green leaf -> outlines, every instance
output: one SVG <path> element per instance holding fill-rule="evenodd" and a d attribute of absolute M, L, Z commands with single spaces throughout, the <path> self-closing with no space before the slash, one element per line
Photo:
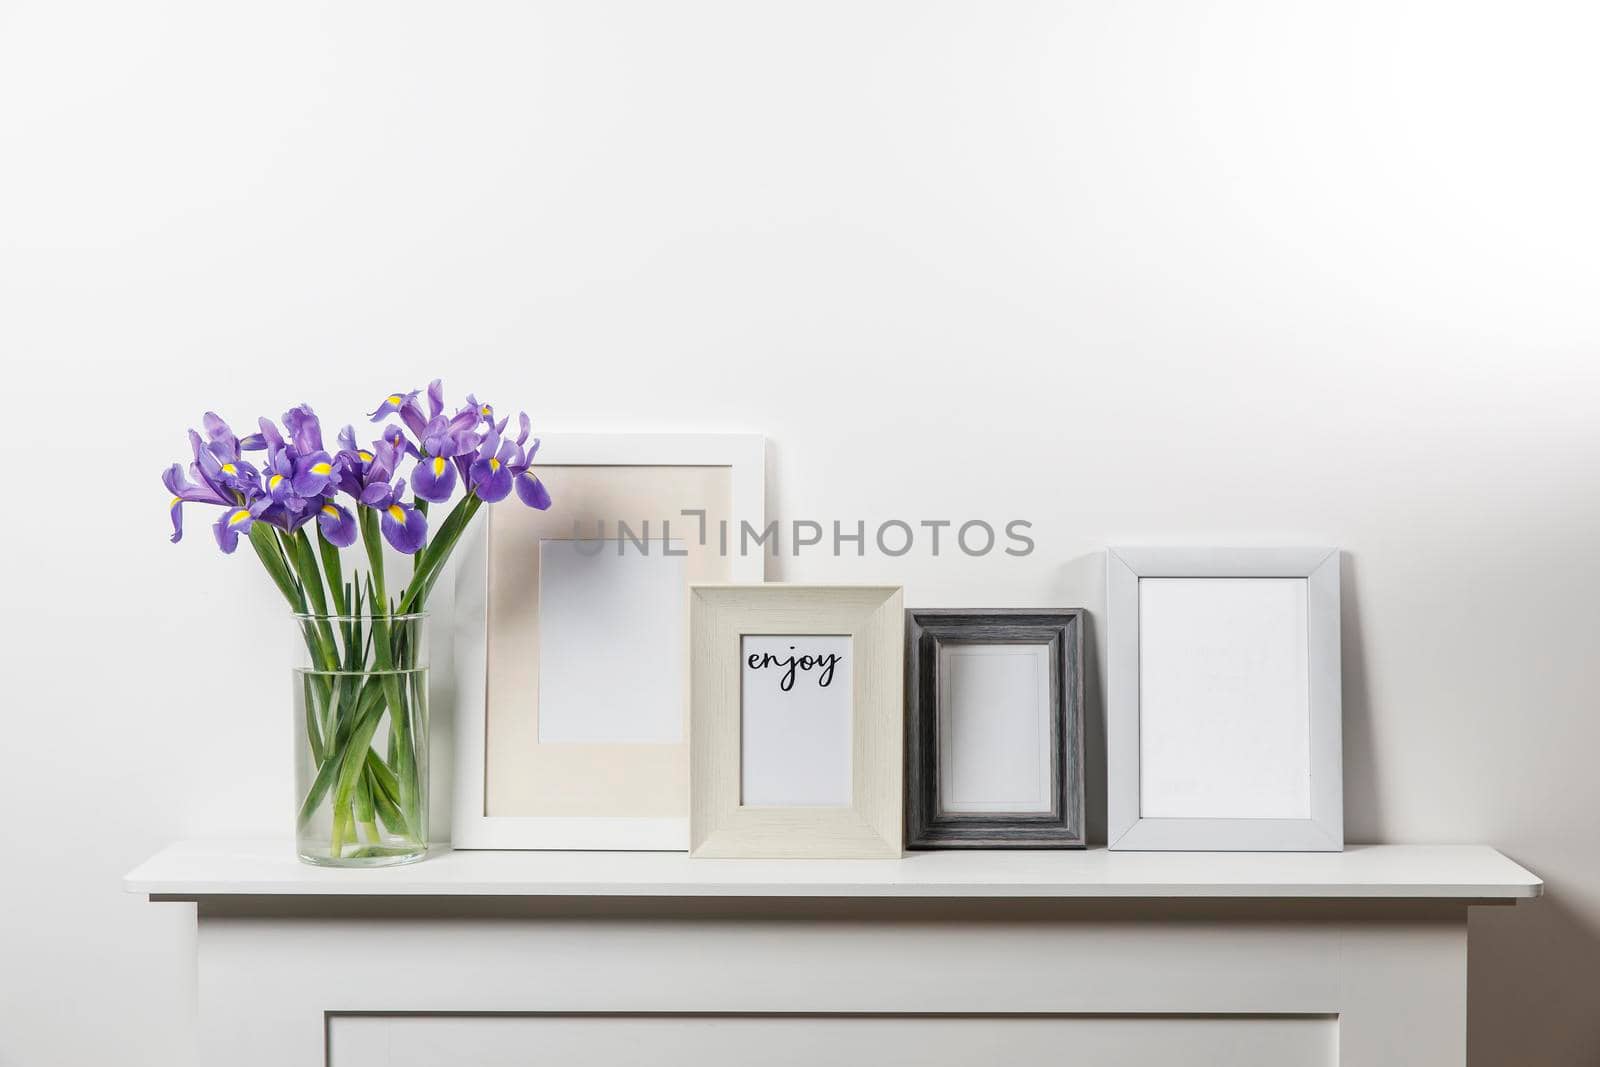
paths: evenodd
<path fill-rule="evenodd" d="M 350 615 L 348 587 L 342 577 L 342 566 L 338 548 L 326 539 L 319 525 L 316 536 L 323 569 L 336 613 L 340 615 Z"/>
<path fill-rule="evenodd" d="M 357 822 L 363 824 L 372 824 L 376 819 L 373 794 L 370 784 L 370 775 L 363 756 L 363 765 L 357 778 L 354 797 L 354 809 Z"/>
<path fill-rule="evenodd" d="M 263 522 L 252 523 L 248 537 L 254 550 L 270 576 L 294 611 L 301 613 L 305 612 L 304 598 L 289 571 L 276 540 L 273 528 Z"/>

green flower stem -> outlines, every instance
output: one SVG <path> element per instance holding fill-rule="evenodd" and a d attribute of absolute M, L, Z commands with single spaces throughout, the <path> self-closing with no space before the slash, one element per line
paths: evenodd
<path fill-rule="evenodd" d="M 367 753 L 368 772 L 374 777 L 375 799 L 386 798 L 398 804 L 398 783 L 390 767 L 374 748 Z"/>
<path fill-rule="evenodd" d="M 336 671 L 339 665 L 337 646 L 331 626 L 327 620 L 328 602 L 314 549 L 302 526 L 289 536 L 292 558 L 310 607 L 317 618 L 314 623 L 316 641 L 311 649 L 319 669 L 325 671 Z"/>
<path fill-rule="evenodd" d="M 366 757 L 366 770 L 378 816 L 392 833 L 419 843 L 424 839 L 419 835 L 414 834 L 399 807 L 398 794 L 398 783 L 390 769 L 374 750 L 369 750 Z"/>
<path fill-rule="evenodd" d="M 324 759 L 324 750 L 322 732 L 318 724 L 317 697 L 309 675 L 303 674 L 302 679 L 303 698 L 305 702 L 305 726 L 308 741 L 314 759 L 320 767 Z"/>
<path fill-rule="evenodd" d="M 283 569 L 289 576 L 297 592 L 296 602 L 301 613 L 309 613 L 305 591 L 295 572 L 293 561 L 293 553 L 290 547 L 287 534 L 282 530 L 272 527 L 270 531 L 272 535 L 271 540 L 275 557 Z M 262 524 L 258 522 L 251 529 Z"/>
<path fill-rule="evenodd" d="M 339 669 L 338 645 L 328 618 L 328 604 L 322 577 L 310 539 L 303 526 L 286 537 L 280 534 L 279 539 L 285 542 L 310 610 L 317 617 L 306 621 L 303 628 L 306 645 L 317 673 L 307 673 L 315 699 L 307 708 L 307 730 L 316 729 L 313 713 L 314 706 L 324 721 L 323 731 L 332 731 L 337 713 L 339 679 L 328 673 Z M 321 745 L 313 744 L 313 750 L 320 762 L 327 754 Z"/>
<path fill-rule="evenodd" d="M 382 687 L 370 678 L 359 694 L 355 713 L 344 718 L 335 737 L 327 746 L 327 754 L 304 798 L 298 816 L 300 826 L 308 823 L 332 786 L 352 743 L 352 738 L 359 732 L 358 728 L 370 722 L 372 728 L 365 730 L 369 740 L 375 730 L 384 705 Z"/>
<path fill-rule="evenodd" d="M 390 710 L 390 730 L 395 738 L 398 759 L 395 769 L 400 791 L 400 807 L 409 825 L 421 829 L 416 754 L 413 747 L 407 703 L 394 670 L 394 650 L 380 536 L 375 512 L 368 508 L 358 508 L 360 530 L 368 556 L 376 603 L 373 614 L 373 641 L 374 655 Z"/>
<path fill-rule="evenodd" d="M 297 582 L 290 569 L 277 531 L 266 523 L 255 522 L 248 535 L 253 549 L 274 582 L 294 612 L 302 615 L 307 612 L 304 583 Z M 314 686 L 308 685 L 306 710 L 308 737 L 315 758 L 320 762 L 327 756 L 323 746 L 324 738 L 319 735 L 314 719 L 315 709 L 318 705 L 325 707 L 329 704 L 330 688 L 326 682 L 319 680 Z M 313 661 L 321 665 L 326 663 L 326 650 L 319 647 L 320 641 L 308 626 L 306 634 L 308 648 L 312 651 Z M 320 580 L 314 586 L 320 594 Z"/>
<path fill-rule="evenodd" d="M 402 598 L 398 611 L 402 614 L 407 614 L 421 609 L 432 586 L 468 524 L 482 506 L 483 500 L 474 494 L 468 494 L 454 507 L 433 538 L 418 555 L 411 584 Z"/>
<path fill-rule="evenodd" d="M 257 522 L 252 525 L 248 536 L 253 548 L 272 579 L 295 613 L 305 614 L 305 600 L 290 572 L 272 528 L 265 523 Z"/>
<path fill-rule="evenodd" d="M 339 702 L 330 711 L 330 731 L 342 730 L 348 734 L 348 713 L 357 707 L 360 690 L 364 684 L 363 669 L 366 665 L 367 645 L 370 635 L 361 618 L 362 606 L 362 587 L 358 584 L 351 587 L 353 600 L 346 600 L 352 614 L 341 623 L 345 645 L 345 655 L 337 681 Z"/>
<path fill-rule="evenodd" d="M 342 574 L 342 567 L 338 548 L 326 539 L 319 525 L 316 537 L 318 548 L 332 603 L 336 614 L 344 616 L 351 614 L 346 594 L 346 588 Z"/>
<path fill-rule="evenodd" d="M 337 809 L 333 811 L 329 853 L 331 858 L 340 858 L 343 852 L 346 830 L 344 824 L 344 814 Z"/>
<path fill-rule="evenodd" d="M 374 768 L 383 766 L 382 762 L 376 758 L 376 752 L 369 751 L 367 758 L 367 765 L 364 771 L 366 782 L 375 806 L 377 817 L 390 832 L 403 838 L 412 839 L 409 829 L 400 811 L 394 794 L 385 791 L 378 771 Z"/>
<path fill-rule="evenodd" d="M 341 855 L 344 842 L 346 820 L 351 818 L 356 783 L 366 765 L 365 754 L 382 717 L 380 713 L 372 713 L 358 726 L 338 761 L 339 767 L 334 795 L 332 855 L 336 858 Z"/>
<path fill-rule="evenodd" d="M 328 541 L 319 525 L 315 536 L 323 573 L 328 587 L 329 599 L 335 614 L 339 616 L 339 635 L 343 640 L 345 651 L 345 660 L 348 661 L 354 635 L 352 625 L 348 588 L 343 579 L 342 566 L 338 548 Z"/>
<path fill-rule="evenodd" d="M 323 754 L 319 758 L 319 768 L 323 759 L 332 754 L 332 748 L 338 733 L 341 720 L 341 714 L 347 705 L 347 700 L 355 695 L 354 679 L 341 674 L 329 677 L 329 693 L 320 718 L 322 732 L 325 741 Z"/>
<path fill-rule="evenodd" d="M 370 777 L 364 755 L 357 775 L 353 800 L 353 810 L 357 826 L 368 842 L 375 844 L 382 843 L 376 825 L 376 816 L 374 800 L 370 782 Z"/>
<path fill-rule="evenodd" d="M 413 554 L 410 561 L 412 566 L 412 585 L 416 584 L 417 570 L 427 556 L 432 538 L 436 531 L 429 529 L 417 553 Z M 417 496 L 413 491 L 412 505 L 426 520 L 430 510 L 430 502 Z M 409 588 L 401 590 L 402 600 Z"/>

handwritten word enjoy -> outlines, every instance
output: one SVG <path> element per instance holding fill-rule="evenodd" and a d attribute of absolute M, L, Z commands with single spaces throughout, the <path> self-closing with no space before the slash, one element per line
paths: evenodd
<path fill-rule="evenodd" d="M 833 679 L 835 668 L 843 657 L 839 654 L 815 655 L 805 654 L 797 656 L 780 657 L 770 653 L 752 653 L 747 658 L 747 666 L 751 669 L 765 669 L 771 667 L 787 668 L 780 681 L 780 689 L 786 692 L 792 690 L 796 679 L 796 671 L 805 672 L 820 668 L 822 672 L 818 677 L 818 685 L 822 688 L 828 687 Z M 790 645 L 790 652 L 794 652 L 796 646 Z"/>

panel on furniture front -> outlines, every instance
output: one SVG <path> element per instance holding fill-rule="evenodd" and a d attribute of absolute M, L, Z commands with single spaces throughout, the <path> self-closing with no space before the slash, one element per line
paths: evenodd
<path fill-rule="evenodd" d="M 970 1067 L 975 1064 L 1069 1067 L 1331 1067 L 1338 1059 L 1338 1019 L 1324 1015 L 1091 1016 L 1079 1015 L 993 1015 L 554 1014 L 546 1015 L 334 1015 L 329 1018 L 329 1067 L 635 1067 L 641 1063 L 667 1067 L 816 1067 Z"/>

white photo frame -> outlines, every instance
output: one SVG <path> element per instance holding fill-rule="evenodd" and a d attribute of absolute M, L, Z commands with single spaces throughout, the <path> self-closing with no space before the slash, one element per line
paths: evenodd
<path fill-rule="evenodd" d="M 455 849 L 512 849 L 684 851 L 689 844 L 688 789 L 687 577 L 683 574 L 678 649 L 654 650 L 646 660 L 659 687 L 676 687 L 682 723 L 676 737 L 664 732 L 661 720 L 634 716 L 622 727 L 583 732 L 579 714 L 544 727 L 519 721 L 511 732 L 498 702 L 511 691 L 540 693 L 581 694 L 586 687 L 568 671 L 546 680 L 528 666 L 538 646 L 502 640 L 509 648 L 495 650 L 495 640 L 508 632 L 494 605 L 512 601 L 503 588 L 491 589 L 497 559 L 504 564 L 509 540 L 496 541 L 489 522 L 479 521 L 458 548 L 451 630 L 454 717 L 451 840 Z M 714 476 L 726 507 L 726 528 L 669 512 L 658 517 L 672 520 L 669 548 L 691 539 L 699 557 L 716 557 L 726 580 L 759 583 L 764 578 L 764 550 L 741 553 L 741 523 L 759 533 L 763 527 L 765 442 L 758 434 L 542 434 L 536 467 L 556 498 L 549 515 L 562 522 L 562 469 L 603 482 L 588 498 L 612 508 L 659 469 L 666 487 L 650 494 L 652 509 L 673 498 L 672 494 Z M 619 562 L 581 578 L 566 574 L 547 589 L 522 590 L 521 624 L 545 602 L 564 612 L 581 611 L 585 603 L 646 604 L 656 610 L 663 602 L 662 573 Z M 523 757 L 541 759 L 544 770 L 525 776 L 535 782 L 550 773 L 580 775 L 598 767 L 605 770 L 590 789 L 634 790 L 649 797 L 633 805 L 650 811 L 584 810 L 584 798 L 558 786 L 548 791 L 564 795 L 564 809 L 546 812 L 536 797 L 491 800 L 491 787 L 509 779 Z M 572 561 L 570 546 L 534 539 L 522 530 L 521 555 Z M 633 620 L 618 620 L 635 646 L 649 637 Z M 518 738 L 513 756 L 490 749 L 496 736 Z M 669 533 L 653 522 L 650 537 L 658 543 Z M 629 730 L 641 731 L 638 744 L 616 736 Z M 679 558 L 663 558 L 662 565 L 683 568 Z M 514 512 L 506 521 L 527 522 L 526 513 Z M 618 557 L 631 546 L 616 539 Z M 499 509 L 521 507 L 514 499 Z M 572 581 L 590 583 L 573 590 Z"/>
<path fill-rule="evenodd" d="M 1110 548 L 1107 553 L 1108 652 L 1107 657 L 1108 847 L 1115 850 L 1336 851 L 1343 850 L 1339 551 L 1332 548 L 1155 548 Z"/>
<path fill-rule="evenodd" d="M 785 858 L 899 858 L 903 850 L 903 696 L 904 626 L 901 588 L 889 586 L 770 585 L 694 585 L 691 596 L 691 855 L 698 857 Z M 787 707 L 803 714 L 807 722 L 763 730 L 767 745 L 788 745 L 788 759 L 817 761 L 816 774 L 788 768 L 782 780 L 753 789 L 745 773 L 747 716 L 774 714 Z M 794 672 L 793 687 L 781 703 L 774 700 L 786 669 L 763 657 L 808 658 Z M 850 687 L 823 701 L 818 695 L 827 668 Z M 841 699 L 847 708 L 848 737 L 834 736 Z M 840 771 L 848 776 L 848 798 L 836 782 Z M 764 802 L 746 804 L 746 792 L 759 793 Z M 831 668 L 817 660 L 844 654 Z"/>

